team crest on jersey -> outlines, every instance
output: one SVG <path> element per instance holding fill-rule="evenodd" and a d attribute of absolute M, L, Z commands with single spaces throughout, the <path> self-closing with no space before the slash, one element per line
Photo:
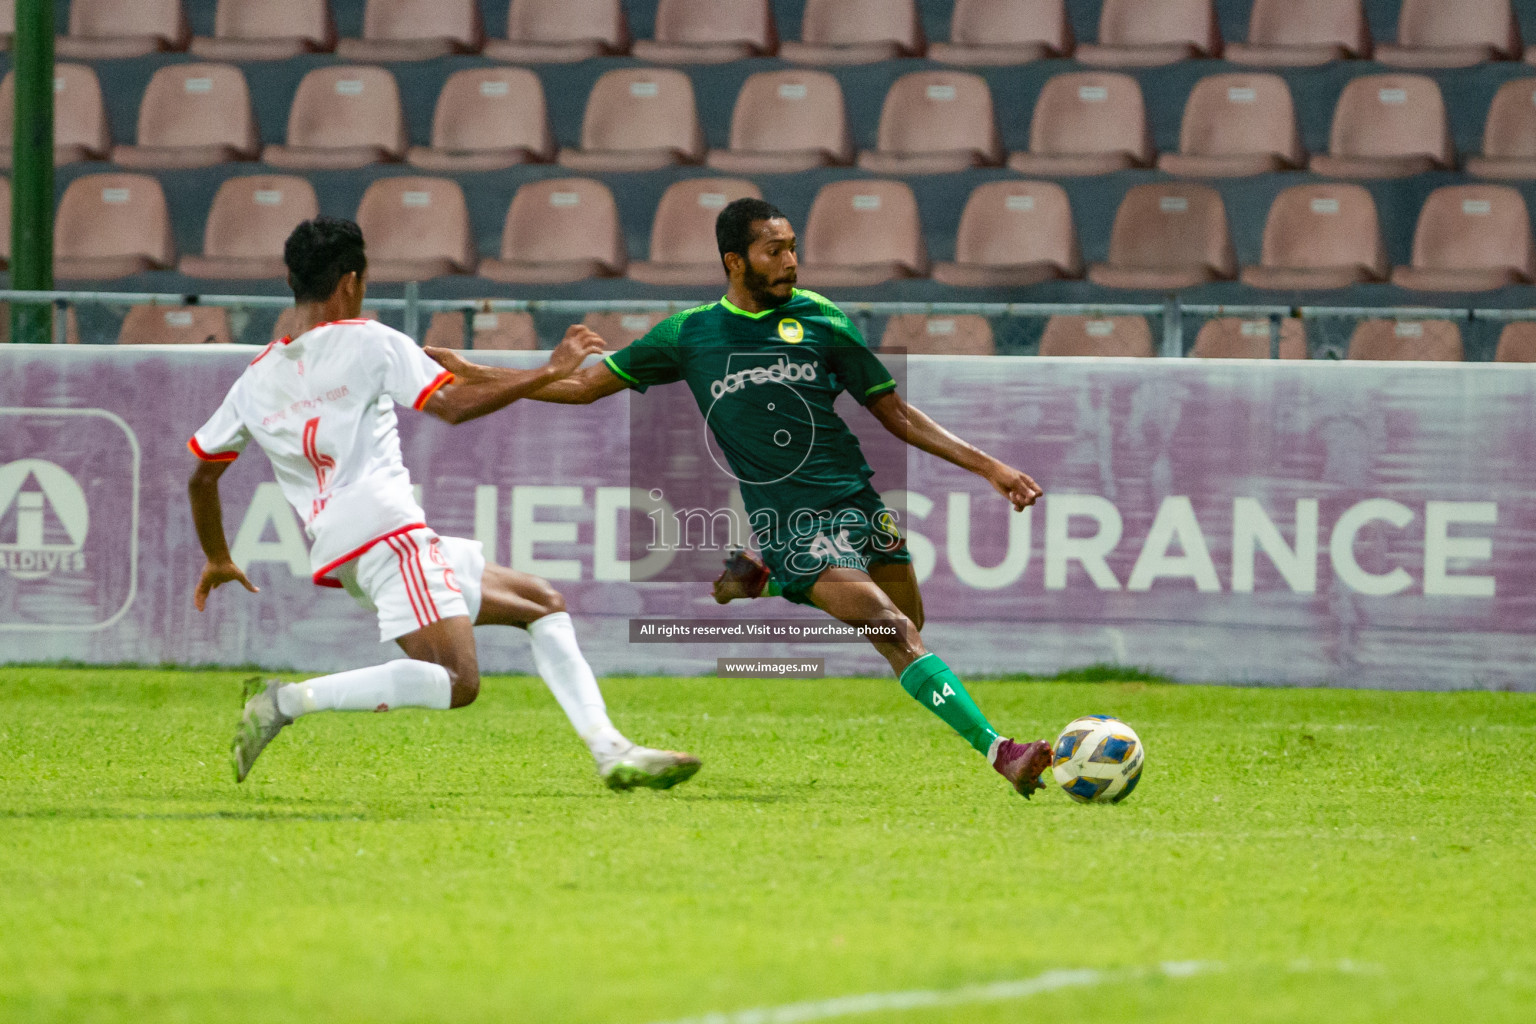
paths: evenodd
<path fill-rule="evenodd" d="M 786 342 L 792 344 L 798 344 L 803 340 L 805 334 L 803 325 L 797 320 L 792 318 L 785 318 L 780 321 L 777 328 L 779 336 Z"/>

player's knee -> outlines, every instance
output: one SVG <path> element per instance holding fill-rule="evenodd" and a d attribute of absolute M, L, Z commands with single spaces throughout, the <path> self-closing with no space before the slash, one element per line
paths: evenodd
<path fill-rule="evenodd" d="M 480 681 L 477 665 L 472 662 L 468 664 L 455 664 L 446 666 L 450 678 L 451 694 L 450 707 L 455 708 L 463 707 L 473 703 L 479 695 Z"/>

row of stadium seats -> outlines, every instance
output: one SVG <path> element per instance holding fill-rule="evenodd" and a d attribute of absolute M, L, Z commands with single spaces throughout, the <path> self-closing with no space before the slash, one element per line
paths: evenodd
<path fill-rule="evenodd" d="M 1260 264 L 1238 269 L 1222 197 L 1206 185 L 1171 182 L 1133 185 L 1116 212 L 1107 260 L 1087 268 L 1087 279 L 1103 288 L 1168 291 L 1234 278 L 1262 290 L 1317 291 L 1383 280 L 1421 292 L 1474 292 L 1536 282 L 1536 247 L 1525 200 L 1509 185 L 1445 185 L 1430 193 L 1418 218 L 1410 265 L 1390 269 L 1372 194 L 1357 184 L 1327 183 L 1293 186 L 1280 192 L 1269 210 Z M 613 191 L 593 178 L 558 178 L 526 183 L 516 191 L 506 215 L 498 259 L 479 259 L 463 190 L 447 178 L 389 177 L 368 185 L 355 216 L 368 239 L 372 280 L 388 283 L 472 274 L 506 284 L 556 284 L 620 275 L 650 285 L 715 287 L 721 275 L 713 228 L 716 215 L 730 200 L 762 193 L 748 179 L 712 178 L 677 181 L 662 195 L 650 233 L 650 260 L 629 263 Z M 913 191 L 904 182 L 873 179 L 832 182 L 819 189 L 802 232 L 802 277 L 811 287 L 866 287 L 894 279 L 927 277 L 958 287 L 1015 288 L 1083 277 L 1084 267 L 1069 197 L 1059 184 L 1040 181 L 995 181 L 974 188 L 957 227 L 955 260 L 930 264 Z M 164 191 L 154 177 L 135 174 L 82 175 L 67 187 L 55 221 L 55 275 L 62 280 L 106 280 L 178 265 Z M 195 279 L 281 279 L 283 240 L 295 224 L 319 212 L 315 190 L 303 177 L 260 175 L 224 181 L 206 218 L 203 253 L 180 258 L 180 272 Z"/>
<path fill-rule="evenodd" d="M 57 40 L 58 55 L 75 59 L 119 58 L 158 51 L 190 51 L 212 59 L 259 60 L 334 50 L 348 59 L 403 62 L 455 53 L 478 54 L 513 62 L 570 61 L 627 53 L 659 63 L 714 63 L 765 55 L 811 64 L 852 64 L 921 56 L 948 63 L 1005 65 L 1066 56 L 1098 66 L 1151 66 L 1211 56 L 1262 66 L 1303 66 L 1364 57 L 1400 67 L 1457 67 L 1485 61 L 1520 59 L 1524 53 L 1509 0 L 1402 0 L 1396 44 L 1373 46 L 1362 0 L 1253 0 L 1247 43 L 1223 44 L 1213 0 L 1102 0 L 1096 43 L 1075 45 L 1063 0 L 955 0 L 947 42 L 927 44 L 915 0 L 805 0 L 800 41 L 779 43 L 770 0 L 659 0 L 655 39 L 632 42 L 621 0 L 509 0 L 507 38 L 487 41 L 479 0 L 367 0 L 361 39 L 338 39 L 327 0 L 219 0 L 214 37 L 194 39 L 180 0 L 71 0 L 68 35 Z M 0 14 L 14 23 L 14 0 L 6 0 Z"/>

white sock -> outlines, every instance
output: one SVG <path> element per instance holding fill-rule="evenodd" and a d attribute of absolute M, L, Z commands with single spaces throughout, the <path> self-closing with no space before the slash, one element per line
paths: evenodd
<path fill-rule="evenodd" d="M 284 685 L 278 690 L 277 699 L 280 712 L 291 718 L 322 711 L 385 711 L 402 707 L 419 707 L 443 710 L 450 708 L 451 686 L 448 671 L 440 665 L 417 660 L 399 659 L 385 664 L 318 677 L 303 682 Z"/>
<path fill-rule="evenodd" d="M 607 714 L 605 703 L 594 675 L 578 646 L 571 617 L 565 612 L 557 612 L 535 620 L 528 626 L 536 669 L 559 703 L 578 734 L 597 759 L 616 754 L 630 746 L 629 742 L 612 724 Z"/>

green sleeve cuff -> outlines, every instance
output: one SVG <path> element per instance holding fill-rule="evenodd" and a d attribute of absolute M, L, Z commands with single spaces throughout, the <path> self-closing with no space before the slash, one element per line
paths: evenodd
<path fill-rule="evenodd" d="M 617 364 L 612 356 L 607 356 L 604 361 L 610 370 L 627 382 L 632 385 L 638 385 L 639 382 L 635 378 L 625 371 Z"/>
<path fill-rule="evenodd" d="M 872 386 L 864 392 L 864 399 L 867 400 L 887 390 L 893 389 L 898 385 L 894 379 L 890 379 Z"/>

